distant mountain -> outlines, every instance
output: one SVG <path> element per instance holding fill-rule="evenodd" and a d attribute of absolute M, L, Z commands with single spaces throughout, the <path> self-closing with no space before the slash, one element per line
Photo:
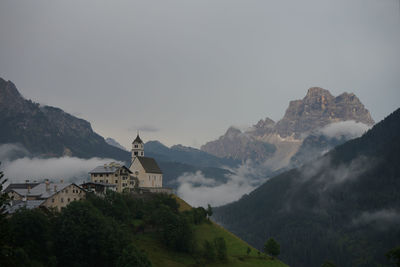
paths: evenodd
<path fill-rule="evenodd" d="M 129 151 L 114 139 L 109 137 L 105 139 L 106 143 L 110 145 L 118 148 L 122 150 Z"/>
<path fill-rule="evenodd" d="M 233 174 L 232 172 L 222 167 L 236 167 L 240 162 L 230 159 L 222 159 L 195 148 L 187 147 L 180 145 L 175 145 L 169 148 L 158 141 L 150 141 L 145 143 L 145 155 L 156 159 L 164 173 L 163 178 L 163 186 L 169 187 L 177 189 L 179 185 L 176 179 L 186 173 L 191 173 L 193 174 L 200 171 L 202 173 L 207 177 L 212 177 L 219 183 L 225 183 L 227 180 L 227 175 Z"/>
<path fill-rule="evenodd" d="M 320 266 L 326 260 L 331 260 L 338 266 L 382 266 L 388 264 L 384 255 L 390 249 L 399 245 L 400 231 L 400 109 L 398 109 L 362 136 L 338 146 L 330 152 L 300 168 L 294 169 L 272 178 L 248 195 L 236 202 L 214 209 L 214 218 L 226 228 L 256 247 L 261 248 L 268 237 L 273 236 L 281 245 L 281 258 L 291 266 L 309 267 Z"/>
<path fill-rule="evenodd" d="M 202 146 L 201 150 L 205 151 L 218 157 L 229 158 L 240 160 L 251 160 L 269 167 L 273 170 L 277 170 L 288 165 L 292 156 L 294 156 L 302 144 L 305 137 L 314 131 L 330 124 L 345 121 L 350 121 L 360 122 L 367 125 L 375 124 L 369 112 L 355 95 L 351 93 L 344 93 L 336 97 L 332 96 L 329 91 L 318 87 L 314 87 L 309 89 L 306 96 L 301 100 L 291 101 L 283 118 L 279 121 L 275 122 L 269 118 L 262 120 L 246 131 L 242 132 L 238 129 L 232 127 L 228 129 L 226 133 L 217 140 L 209 142 Z"/>
<path fill-rule="evenodd" d="M 0 144 L 20 144 L 20 149 L 27 149 L 26 153 L 12 155 L 12 159 L 26 155 L 45 157 L 73 156 L 83 158 L 97 157 L 110 158 L 123 161 L 129 166 L 131 158 L 130 152 L 128 151 L 112 138 L 105 139 L 93 131 L 89 122 L 71 115 L 56 107 L 44 106 L 23 98 L 13 83 L 0 78 Z M 193 173 L 200 171 L 215 178 L 219 181 L 224 181 L 225 175 L 231 172 L 218 167 L 225 166 L 234 166 L 239 162 L 228 159 L 221 159 L 200 150 L 179 145 L 169 148 L 158 142 L 154 141 L 145 143 L 145 150 L 146 156 L 153 157 L 158 161 L 164 174 L 164 185 L 177 188 L 176 179 L 185 173 Z"/>
<path fill-rule="evenodd" d="M 20 144 L 30 152 L 33 156 L 53 157 L 66 156 L 74 156 L 83 158 L 98 157 L 112 158 L 118 160 L 129 162 L 130 153 L 117 148 L 106 143 L 103 137 L 94 132 L 89 122 L 71 115 L 56 107 L 44 106 L 23 98 L 13 83 L 0 78 L 0 144 L 9 143 L 16 143 Z"/>
<path fill-rule="evenodd" d="M 241 162 L 236 160 L 231 159 L 219 158 L 215 156 L 195 148 L 183 146 L 184 145 L 175 145 L 169 148 L 158 141 L 150 141 L 145 143 L 145 152 L 146 156 L 152 157 L 159 161 L 178 162 L 191 165 L 202 167 L 221 167 L 225 166 L 232 167 L 237 165 Z"/>

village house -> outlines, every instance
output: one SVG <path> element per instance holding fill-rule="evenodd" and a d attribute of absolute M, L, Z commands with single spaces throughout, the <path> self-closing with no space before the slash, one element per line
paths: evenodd
<path fill-rule="evenodd" d="M 123 192 L 125 190 L 133 189 L 135 185 L 134 177 L 131 176 L 132 172 L 126 167 L 114 162 L 100 166 L 99 166 L 94 169 L 90 172 L 90 179 L 92 183 L 102 184 L 106 184 L 115 185 L 115 191 L 119 192 Z"/>
<path fill-rule="evenodd" d="M 85 199 L 86 195 L 85 190 L 73 183 L 52 183 L 48 181 L 41 183 L 12 183 L 4 190 L 12 200 L 8 209 L 9 214 L 15 212 L 18 208 L 24 207 L 30 209 L 39 207 L 54 208 L 58 210 L 66 206 L 73 201 Z"/>

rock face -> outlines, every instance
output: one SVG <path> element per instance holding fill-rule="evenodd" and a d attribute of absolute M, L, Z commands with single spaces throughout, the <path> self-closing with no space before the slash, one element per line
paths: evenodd
<path fill-rule="evenodd" d="M 276 132 L 282 137 L 294 135 L 295 138 L 299 138 L 301 134 L 326 126 L 328 124 L 340 121 L 352 120 L 370 125 L 375 124 L 369 112 L 355 95 L 353 94 L 344 93 L 336 97 L 332 96 L 329 91 L 318 87 L 314 87 L 309 89 L 306 96 L 301 100 L 291 101 L 282 120 L 278 122 L 275 128 Z"/>
<path fill-rule="evenodd" d="M 49 157 L 58 156 L 75 156 L 84 158 L 95 157 L 106 157 L 124 161 L 129 159 L 129 152 L 123 151 L 106 143 L 103 137 L 94 132 L 89 122 L 71 115 L 58 108 L 47 106 L 42 106 L 39 104 L 23 98 L 13 83 L 0 78 L 0 144 L 9 143 L 18 143 L 22 145 L 33 155 Z"/>
<path fill-rule="evenodd" d="M 257 162 L 265 158 L 272 155 L 276 150 L 275 146 L 269 143 L 257 140 L 256 138 L 251 135 L 247 133 L 242 133 L 238 128 L 230 127 L 225 134 L 217 140 L 209 142 L 201 147 L 202 150 L 218 157 L 225 158 L 230 158 L 243 161 L 250 159 Z"/>
<path fill-rule="evenodd" d="M 385 253 L 398 245 L 399 238 L 400 184 L 400 134 L 400 109 L 398 109 L 362 136 L 333 149 L 328 154 L 298 168 L 290 170 L 270 179 L 248 195 L 233 203 L 214 209 L 213 219 L 255 247 L 260 248 L 264 247 L 266 233 L 272 233 L 284 249 L 279 256 L 287 265 L 304 267 L 319 266 L 328 258 L 338 266 L 381 266 L 386 264 Z M 321 144 L 325 141 L 319 140 Z"/>
<path fill-rule="evenodd" d="M 375 124 L 369 112 L 355 95 L 351 93 L 344 93 L 336 97 L 332 96 L 329 91 L 318 87 L 312 87 L 308 91 L 305 97 L 301 100 L 291 101 L 282 119 L 275 123 L 272 119 L 268 118 L 261 120 L 251 128 L 243 133 L 240 130 L 230 127 L 226 133 L 217 140 L 209 142 L 202 146 L 201 149 L 211 154 L 221 157 L 230 157 L 234 159 L 246 160 L 250 159 L 258 163 L 262 163 L 268 165 L 273 169 L 281 168 L 289 163 L 291 157 L 296 153 L 305 137 L 312 132 L 329 124 L 337 122 L 350 120 L 363 123 L 367 125 Z"/>

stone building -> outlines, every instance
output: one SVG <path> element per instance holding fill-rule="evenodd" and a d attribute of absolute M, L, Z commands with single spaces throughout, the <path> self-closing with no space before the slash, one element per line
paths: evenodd
<path fill-rule="evenodd" d="M 132 172 L 126 167 L 114 162 L 100 166 L 99 166 L 94 169 L 90 172 L 90 179 L 92 183 L 98 183 L 111 184 L 116 186 L 114 191 L 121 192 L 127 189 L 133 189 L 135 185 L 134 177 L 131 176 Z"/>
<path fill-rule="evenodd" d="M 58 210 L 66 206 L 73 201 L 84 199 L 86 196 L 85 190 L 73 183 L 52 183 L 47 181 L 42 183 L 12 183 L 6 188 L 4 192 L 8 193 L 8 194 L 12 200 L 8 209 L 8 213 L 14 213 L 18 208 L 24 207 L 29 209 L 38 207 L 55 208 Z"/>

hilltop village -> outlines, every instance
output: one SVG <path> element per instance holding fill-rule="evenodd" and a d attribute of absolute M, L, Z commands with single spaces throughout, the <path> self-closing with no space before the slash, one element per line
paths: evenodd
<path fill-rule="evenodd" d="M 78 185 L 74 183 L 66 183 L 62 180 L 58 183 L 47 180 L 43 182 L 31 182 L 27 179 L 25 183 L 11 183 L 4 191 L 12 200 L 10 204 L 7 208 L 7 213 L 13 213 L 21 208 L 33 209 L 38 207 L 51 208 L 55 209 L 59 211 L 73 201 L 85 199 L 87 193 L 93 193 L 101 196 L 106 194 L 107 190 L 118 192 L 129 192 L 133 194 L 163 193 L 168 194 L 172 193 L 172 189 L 162 187 L 163 173 L 155 159 L 149 157 L 145 157 L 144 144 L 139 135 L 132 141 L 131 160 L 129 168 L 118 163 L 112 162 L 96 167 L 89 172 L 90 177 L 90 181 Z"/>

